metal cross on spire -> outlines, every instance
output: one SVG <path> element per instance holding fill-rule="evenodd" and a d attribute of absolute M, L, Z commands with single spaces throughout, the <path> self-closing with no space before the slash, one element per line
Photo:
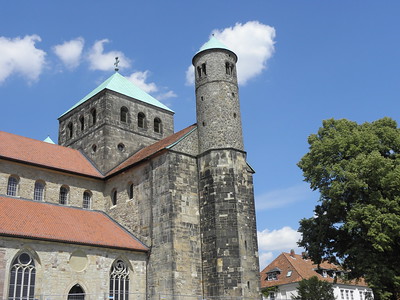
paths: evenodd
<path fill-rule="evenodd" d="M 118 65 L 120 61 L 119 62 L 118 57 L 115 57 L 115 61 L 114 66 L 115 64 L 115 71 L 118 72 L 119 70 Z"/>

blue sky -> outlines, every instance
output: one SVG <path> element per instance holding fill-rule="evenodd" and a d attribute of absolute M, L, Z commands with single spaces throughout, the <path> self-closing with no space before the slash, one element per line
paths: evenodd
<path fill-rule="evenodd" d="M 213 32 L 239 55 L 240 94 L 245 145 L 249 162 L 257 172 L 254 177 L 261 263 L 261 268 L 280 252 L 296 248 L 298 222 L 301 218 L 311 217 L 319 194 L 311 192 L 296 164 L 308 150 L 307 137 L 318 130 L 323 120 L 329 118 L 346 118 L 359 122 L 371 121 L 387 116 L 398 120 L 398 106 L 400 87 L 400 1 L 311 1 L 251 1 L 9 1 L 3 2 L 0 12 L 0 95 L 1 107 L 0 130 L 42 140 L 48 136 L 57 141 L 58 117 L 113 73 L 113 56 L 120 56 L 120 74 L 128 77 L 175 111 L 175 129 L 179 130 L 195 122 L 194 88 L 186 74 L 194 54 Z"/>

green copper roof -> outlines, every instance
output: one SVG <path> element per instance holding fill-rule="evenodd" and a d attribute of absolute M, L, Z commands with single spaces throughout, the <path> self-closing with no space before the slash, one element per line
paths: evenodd
<path fill-rule="evenodd" d="M 197 53 L 201 52 L 205 50 L 212 49 L 223 49 L 228 50 L 232 52 L 234 52 L 226 46 L 213 36 L 212 36 L 209 41 L 204 44 Z"/>
<path fill-rule="evenodd" d="M 61 117 L 80 105 L 88 100 L 92 97 L 100 92 L 105 89 L 108 89 L 141 101 L 148 104 L 173 112 L 173 111 L 150 95 L 139 88 L 131 82 L 126 78 L 117 72 L 116 72 L 106 80 L 67 111 L 60 116 Z"/>
<path fill-rule="evenodd" d="M 56 144 L 54 142 L 50 137 L 49 135 L 48 137 L 43 141 L 51 144 Z"/>

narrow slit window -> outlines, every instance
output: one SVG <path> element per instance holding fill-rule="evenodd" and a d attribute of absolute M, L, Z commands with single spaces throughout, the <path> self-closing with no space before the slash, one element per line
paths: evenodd
<path fill-rule="evenodd" d="M 117 196 L 118 194 L 116 189 L 114 189 L 111 194 L 112 205 L 115 206 L 117 203 Z"/>
<path fill-rule="evenodd" d="M 81 131 L 84 131 L 85 127 L 84 116 L 80 116 L 79 118 L 80 126 Z"/>
<path fill-rule="evenodd" d="M 92 121 L 91 124 L 92 126 L 96 124 L 97 120 L 97 113 L 96 109 L 92 109 L 91 112 L 91 117 Z"/>
<path fill-rule="evenodd" d="M 133 190 L 134 188 L 133 183 L 131 183 L 128 188 L 128 193 L 129 199 L 133 199 Z"/>
<path fill-rule="evenodd" d="M 67 129 L 67 134 L 69 139 L 71 139 L 73 136 L 73 125 L 71 121 L 69 124 L 68 122 Z"/>

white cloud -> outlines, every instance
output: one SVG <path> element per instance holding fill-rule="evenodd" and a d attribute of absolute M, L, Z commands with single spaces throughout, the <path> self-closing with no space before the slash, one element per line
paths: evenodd
<path fill-rule="evenodd" d="M 270 230 L 266 229 L 257 232 L 259 249 L 265 251 L 270 251 L 279 250 L 287 252 L 291 249 L 301 249 L 297 246 L 297 242 L 301 239 L 301 234 L 294 229 L 288 226 L 286 226 L 280 229 L 270 231 Z"/>
<path fill-rule="evenodd" d="M 148 82 L 148 77 L 150 72 L 147 70 L 142 72 L 138 71 L 133 73 L 129 76 L 126 78 L 129 80 L 138 87 L 147 93 L 152 94 L 159 92 L 156 96 L 154 97 L 160 101 L 171 98 L 177 97 L 177 96 L 174 91 L 170 90 L 168 91 L 164 91 L 166 89 L 161 89 L 161 92 L 159 87 L 153 82 Z"/>
<path fill-rule="evenodd" d="M 94 70 L 109 71 L 113 70 L 115 68 L 114 63 L 117 56 L 120 62 L 119 65 L 119 69 L 130 68 L 130 61 L 122 52 L 113 50 L 115 51 L 104 52 L 104 44 L 109 42 L 108 38 L 98 41 L 96 41 L 89 52 L 88 58 L 90 65 L 90 69 Z"/>
<path fill-rule="evenodd" d="M 177 96 L 177 95 L 174 91 L 170 90 L 171 91 L 168 91 L 164 93 L 159 94 L 155 97 L 160 101 L 172 98 L 176 98 Z"/>
<path fill-rule="evenodd" d="M 0 83 L 13 74 L 19 74 L 31 81 L 37 80 L 41 73 L 45 64 L 45 60 L 46 52 L 35 47 L 35 43 L 41 41 L 41 38 L 37 35 L 30 35 L 23 38 L 18 37 L 12 38 L 0 37 Z"/>
<path fill-rule="evenodd" d="M 53 50 L 58 57 L 60 58 L 67 68 L 72 70 L 78 66 L 80 62 L 81 57 L 84 44 L 84 40 L 81 36 L 77 38 L 69 41 L 67 41 L 62 44 L 57 45 L 53 47 Z"/>
<path fill-rule="evenodd" d="M 266 193 L 260 195 L 256 195 L 255 199 L 256 201 L 256 208 L 258 211 L 283 207 L 296 202 L 302 201 L 306 201 L 310 199 L 315 197 L 315 193 L 309 188 L 308 184 L 304 183 L 282 189 L 273 190 Z"/>
<path fill-rule="evenodd" d="M 288 226 L 284 226 L 283 228 L 279 229 L 272 230 L 265 229 L 262 231 L 257 231 L 259 251 L 259 263 L 261 271 L 266 266 L 282 252 L 288 252 L 292 249 L 296 251 L 294 252 L 300 254 L 304 249 L 297 246 L 297 242 L 301 239 L 301 233 L 300 233 Z"/>
<path fill-rule="evenodd" d="M 134 84 L 141 89 L 147 93 L 151 93 L 159 91 L 158 90 L 158 88 L 155 83 L 151 82 L 150 83 L 146 82 L 149 72 L 147 69 L 146 71 L 142 72 L 138 71 L 133 73 L 129 76 L 127 78 Z"/>
<path fill-rule="evenodd" d="M 268 59 L 270 58 L 274 52 L 274 39 L 276 35 L 274 28 L 256 21 L 250 21 L 244 24 L 240 23 L 236 23 L 235 26 L 226 28 L 221 30 L 216 29 L 212 32 L 216 38 L 237 54 L 239 59 L 237 64 L 239 84 L 244 84 L 249 80 L 257 76 L 266 68 Z M 186 79 L 188 84 L 193 84 L 194 80 L 193 72 L 188 69 L 186 73 Z"/>
<path fill-rule="evenodd" d="M 195 66 L 191 65 L 187 68 L 186 73 L 186 85 L 193 85 L 194 83 L 195 78 L 194 71 L 194 67 Z"/>
<path fill-rule="evenodd" d="M 275 258 L 273 252 L 262 252 L 264 253 L 260 253 L 259 258 L 260 271 L 267 265 Z"/>

